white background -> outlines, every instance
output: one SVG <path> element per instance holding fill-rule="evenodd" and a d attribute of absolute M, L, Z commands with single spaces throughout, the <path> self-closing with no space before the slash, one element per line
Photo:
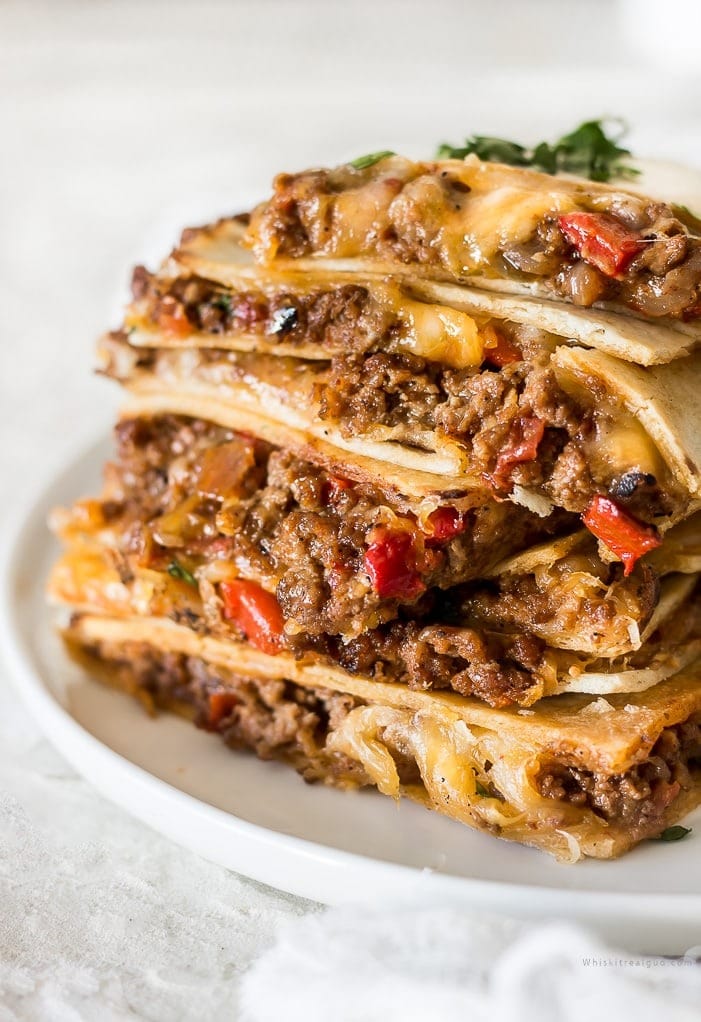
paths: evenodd
<path fill-rule="evenodd" d="M 47 2 L 0 2 L 0 537 L 5 516 L 82 442 L 111 422 L 119 400 L 115 388 L 91 375 L 93 341 L 101 330 L 117 324 L 131 265 L 160 242 L 161 252 L 190 218 L 236 211 L 242 199 L 264 195 L 274 172 L 353 157 L 379 148 L 429 155 L 440 140 L 457 141 L 474 132 L 532 141 L 555 138 L 589 116 L 621 115 L 631 123 L 631 148 L 641 154 L 701 164 L 701 79 L 683 73 L 685 44 L 699 36 L 680 2 L 654 5 L 664 25 L 642 33 L 643 2 L 637 29 L 607 0 L 483 0 L 477 3 L 455 0 L 192 2 Z M 111 982 L 116 1004 L 132 1004 L 133 1017 L 229 1017 L 240 970 L 268 939 L 275 921 L 303 907 L 199 863 L 99 801 L 39 740 L 0 676 L 0 964 L 0 1018 L 39 1018 L 57 983 L 66 1004 L 81 1005 L 79 1017 L 105 1018 L 105 991 Z M 166 898 L 182 915 L 145 966 L 136 952 L 162 914 Z M 109 961 L 96 958 L 67 925 L 78 904 L 79 928 L 100 925 Z M 189 968 L 209 994 L 198 1002 L 171 985 Z M 201 918 L 203 889 L 217 891 L 218 912 Z M 39 907 L 27 900 L 28 863 L 34 871 Z M 39 931 L 47 962 L 44 974 L 33 958 Z M 83 841 L 98 842 L 96 856 L 85 866 Z M 95 885 L 86 892 L 75 879 L 86 868 Z M 51 891 L 69 899 L 63 912 Z M 41 923 L 53 903 L 52 926 Z M 128 954 L 116 934 L 130 936 Z M 212 1000 L 214 982 L 224 1000 Z"/>

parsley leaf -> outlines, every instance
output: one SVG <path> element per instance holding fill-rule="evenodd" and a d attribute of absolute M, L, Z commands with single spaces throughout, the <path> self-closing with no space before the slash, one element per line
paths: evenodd
<path fill-rule="evenodd" d="M 169 563 L 167 570 L 168 574 L 177 579 L 195 587 L 197 586 L 197 582 L 193 574 L 176 560 L 174 559 Z"/>
<path fill-rule="evenodd" d="M 623 122 L 618 122 L 618 133 L 612 136 L 606 134 L 604 122 L 600 120 L 592 120 L 581 124 L 575 131 L 563 136 L 554 143 L 541 142 L 531 149 L 510 141 L 484 136 L 474 136 L 466 140 L 465 145 L 457 148 L 443 143 L 438 149 L 436 157 L 462 159 L 473 153 L 483 160 L 494 162 L 501 162 L 516 166 L 529 166 L 549 174 L 567 172 L 602 182 L 608 181 L 614 176 L 634 177 L 640 172 L 627 164 L 625 158 L 631 155 L 630 151 L 618 144 L 627 130 Z"/>
<path fill-rule="evenodd" d="M 453 147 L 447 144 L 440 145 L 437 152 L 437 158 L 450 158 L 461 159 L 468 155 L 473 154 L 486 161 L 507 163 L 518 166 L 527 166 L 530 162 L 526 148 L 513 142 L 493 137 L 476 135 L 466 141 L 464 147 Z"/>
<path fill-rule="evenodd" d="M 348 162 L 350 166 L 357 170 L 363 170 L 368 168 L 379 162 L 385 158 L 390 156 L 397 155 L 392 151 L 384 150 L 372 153 L 359 157 L 354 160 Z"/>
<path fill-rule="evenodd" d="M 676 825 L 667 828 L 658 836 L 657 840 L 668 842 L 673 842 L 681 840 L 691 833 L 691 829 L 680 825 Z"/>

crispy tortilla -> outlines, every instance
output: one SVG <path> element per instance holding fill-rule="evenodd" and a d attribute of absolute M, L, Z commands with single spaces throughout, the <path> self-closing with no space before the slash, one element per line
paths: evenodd
<path fill-rule="evenodd" d="M 249 253 L 242 245 L 244 229 L 237 221 L 223 220 L 214 225 L 191 232 L 160 270 L 164 278 L 193 274 L 235 289 L 254 286 L 267 292 L 288 291 L 292 294 L 315 287 L 332 287 L 350 283 L 370 288 L 385 288 L 388 274 L 399 278 L 401 289 L 427 302 L 442 304 L 478 317 L 488 317 L 533 325 L 567 341 L 572 341 L 643 366 L 666 363 L 689 354 L 701 341 L 701 326 L 671 320 L 650 320 L 632 316 L 630 312 L 601 307 L 581 308 L 565 302 L 553 302 L 551 293 L 533 282 L 508 282 L 480 277 L 470 281 L 470 286 L 425 279 L 416 264 L 370 266 L 349 261 L 307 259 L 287 260 L 281 268 L 255 266 Z M 217 346 L 253 351 L 261 345 L 260 339 L 217 335 Z M 304 357 L 321 357 L 315 345 L 294 349 L 278 342 L 274 346 L 263 339 L 263 348 Z M 134 339 L 134 343 L 153 344 L 153 332 L 142 327 Z M 207 334 L 193 334 L 190 343 L 207 347 Z"/>
<path fill-rule="evenodd" d="M 552 284 L 544 280 L 528 281 L 507 269 L 509 251 L 530 241 L 539 224 L 546 224 L 561 215 L 581 211 L 604 215 L 633 204 L 639 209 L 652 205 L 619 185 L 598 184 L 581 178 L 547 175 L 523 168 L 482 161 L 472 154 L 463 160 L 413 162 L 399 156 L 384 158 L 364 169 L 346 165 L 331 169 L 317 169 L 276 178 L 273 195 L 253 211 L 245 240 L 260 263 L 282 268 L 294 265 L 305 270 L 313 265 L 337 270 L 402 274 L 407 271 L 424 277 L 486 287 L 513 294 L 528 293 L 552 298 Z M 682 322 L 675 331 L 701 339 L 701 322 Z M 682 226 L 697 243 L 688 219 L 682 212 Z"/>
<path fill-rule="evenodd" d="M 169 362 L 160 374 L 150 369 L 133 368 L 123 380 L 133 397 L 124 410 L 128 414 L 179 413 L 212 420 L 227 427 L 255 433 L 277 445 L 308 452 L 310 459 L 336 466 L 357 465 L 400 491 L 423 497 L 442 491 L 468 491 L 487 499 L 491 494 L 477 466 L 471 468 L 469 448 L 432 430 L 417 430 L 416 426 L 374 427 L 363 435 L 344 437 L 341 425 L 320 419 L 314 385 L 321 377 L 318 363 L 294 363 L 295 372 L 287 371 L 287 362 L 268 356 L 268 365 L 280 366 L 275 376 L 255 374 L 255 362 L 236 378 L 224 374 L 215 380 L 209 366 L 200 371 L 184 352 L 164 352 L 161 357 Z M 701 428 L 695 428 L 701 390 L 701 353 L 668 365 L 644 370 L 599 352 L 562 346 L 552 355 L 552 366 L 562 375 L 562 386 L 592 390 L 610 405 L 614 429 L 598 435 L 593 445 L 603 466 L 619 466 L 620 475 L 632 469 L 659 477 L 665 470 L 691 498 L 688 507 L 682 500 L 679 511 L 659 522 L 661 532 L 691 512 L 701 496 Z M 553 508 L 545 494 L 516 486 L 509 498 L 542 516 Z M 622 404 L 620 419 L 612 409 Z"/>
<path fill-rule="evenodd" d="M 649 641 L 665 623 L 673 623 L 675 614 L 691 596 L 697 581 L 696 575 L 672 574 L 662 581 L 659 600 L 648 622 L 637 622 L 632 617 L 628 623 L 628 641 L 608 648 L 605 635 L 600 648 L 595 644 L 587 650 L 586 635 L 566 634 L 558 637 L 550 635 L 544 665 L 534 671 L 532 685 L 517 696 L 520 706 L 531 706 L 541 698 L 567 692 L 584 692 L 602 695 L 641 691 L 651 688 L 677 672 L 701 655 L 701 639 L 687 635 L 681 642 L 672 629 L 672 638 L 663 630 L 655 641 Z M 196 587 L 175 583 L 167 572 L 135 567 L 130 569 L 130 577 L 125 580 L 109 551 L 98 538 L 92 541 L 81 539 L 73 543 L 54 566 L 48 582 L 47 593 L 53 601 L 88 614 L 96 613 L 127 618 L 137 615 L 209 622 L 208 631 L 214 636 L 223 631 L 216 623 L 219 613 L 218 597 L 210 584 L 199 593 Z M 333 664 L 330 660 L 306 652 L 303 661 Z M 459 633 L 461 620 L 457 617 L 450 630 Z M 482 627 L 487 634 L 490 625 L 486 623 Z M 230 629 L 224 625 L 223 633 L 228 635 Z"/>
<path fill-rule="evenodd" d="M 277 405 L 256 408 L 250 400 L 251 394 L 244 387 L 221 389 L 198 385 L 192 380 L 173 389 L 158 382 L 155 378 L 145 375 L 128 385 L 130 396 L 121 408 L 125 417 L 171 413 L 209 420 L 240 432 L 249 432 L 277 446 L 292 450 L 300 457 L 317 463 L 348 478 L 384 485 L 402 496 L 437 505 L 448 500 L 466 508 L 487 501 L 491 495 L 478 478 L 450 471 L 456 464 L 438 462 L 428 453 L 415 451 L 395 443 L 369 443 L 346 441 L 339 443 L 328 427 L 320 426 L 312 433 L 286 420 L 285 409 Z"/>
<path fill-rule="evenodd" d="M 160 654 L 184 654 L 231 674 L 230 691 L 236 692 L 236 678 L 284 680 L 313 692 L 324 689 L 353 696 L 355 705 L 337 727 L 328 726 L 322 738 L 325 756 L 340 755 L 361 765 L 368 781 L 390 796 L 408 795 L 468 825 L 544 849 L 559 858 L 574 861 L 583 855 L 607 858 L 621 854 L 646 835 L 623 821 L 602 819 L 589 809 L 542 796 L 534 780 L 557 764 L 608 777 L 629 771 L 648 758 L 662 730 L 687 720 L 701 709 L 698 664 L 642 695 L 613 696 L 608 700 L 571 695 L 545 700 L 532 711 L 498 711 L 453 694 L 422 692 L 352 676 L 340 670 L 280 655 L 272 658 L 243 644 L 206 638 L 166 620 L 77 616 L 65 633 L 71 644 L 97 655 L 96 665 L 109 669 L 108 650 L 125 673 L 132 652 L 145 646 Z M 701 800 L 701 782 L 697 771 L 654 822 L 655 833 L 677 820 Z M 402 785 L 395 758 L 399 751 L 417 764 L 422 782 Z M 331 768 L 327 780 L 335 783 Z"/>

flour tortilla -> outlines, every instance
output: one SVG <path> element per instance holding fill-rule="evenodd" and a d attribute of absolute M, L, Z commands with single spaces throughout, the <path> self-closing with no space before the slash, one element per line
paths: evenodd
<path fill-rule="evenodd" d="M 566 302 L 552 301 L 552 293 L 536 282 L 503 281 L 499 279 L 475 277 L 465 284 L 444 283 L 429 280 L 417 264 L 368 263 L 364 260 L 342 260 L 311 258 L 278 261 L 272 266 L 256 266 L 249 251 L 241 245 L 246 228 L 234 220 L 223 220 L 214 225 L 191 232 L 163 266 L 161 273 L 165 278 L 191 273 L 233 288 L 263 284 L 265 288 L 308 287 L 312 282 L 327 285 L 350 283 L 371 286 L 373 280 L 391 275 L 402 279 L 405 285 L 424 297 L 478 315 L 531 324 L 558 336 L 640 365 L 663 364 L 686 355 L 701 343 L 701 325 L 664 319 L 651 321 L 609 308 L 580 308 Z"/>
<path fill-rule="evenodd" d="M 662 366 L 647 370 L 612 357 L 604 352 L 564 346 L 557 349 L 553 356 L 554 364 L 570 371 L 587 387 L 595 383 L 616 396 L 632 415 L 636 417 L 656 444 L 662 456 L 684 488 L 695 497 L 701 495 L 701 352 Z"/>
<path fill-rule="evenodd" d="M 290 654 L 267 655 L 244 643 L 200 635 L 167 619 L 135 617 L 125 619 L 82 614 L 73 626 L 75 636 L 83 640 L 144 641 L 165 652 L 183 652 L 227 667 L 244 676 L 287 679 L 307 687 L 322 687 L 351 694 L 372 703 L 455 714 L 468 724 L 498 730 L 504 739 L 546 752 L 564 752 L 586 769 L 615 773 L 628 769 L 651 750 L 661 728 L 682 721 L 701 708 L 701 689 L 698 663 L 645 692 L 611 694 L 604 700 L 573 694 L 543 700 L 525 714 L 517 708 L 495 709 L 478 700 L 449 692 L 427 692 L 353 675 L 340 668 L 306 658 L 299 659 Z"/>
<path fill-rule="evenodd" d="M 230 428 L 251 431 L 277 445 L 317 451 L 312 459 L 342 467 L 344 460 L 361 462 L 376 478 L 384 476 L 397 491 L 415 495 L 464 490 L 487 499 L 489 491 L 476 469 L 470 466 L 469 448 L 430 430 L 419 433 L 414 427 L 372 427 L 363 435 L 345 438 L 339 425 L 318 418 L 314 386 L 318 363 L 300 364 L 293 376 L 286 376 L 282 360 L 270 359 L 278 367 L 277 378 L 258 380 L 253 372 L 243 373 L 240 378 L 215 380 L 198 376 L 184 353 L 172 353 L 166 379 L 149 370 L 136 369 L 125 382 L 135 398 L 126 407 L 134 414 L 168 412 L 210 419 Z M 642 426 L 646 458 L 656 464 L 661 458 L 682 490 L 698 503 L 701 496 L 701 352 L 665 366 L 644 369 L 589 349 L 560 346 L 552 356 L 552 365 L 587 389 L 603 390 Z M 543 494 L 519 488 L 510 497 L 543 517 L 553 508 Z M 679 514 L 660 521 L 660 531 L 666 531 Z M 628 462 L 625 452 L 616 459 L 625 468 Z M 606 456 L 615 457 L 616 447 Z"/>
<path fill-rule="evenodd" d="M 288 658 L 285 662 L 236 646 L 209 643 L 166 621 L 134 623 L 87 617 L 74 619 L 65 634 L 69 650 L 95 678 L 153 705 L 153 696 L 136 673 L 130 673 L 131 657 L 149 649 L 156 661 L 170 651 L 199 658 L 235 698 L 246 683 L 285 678 L 321 697 L 330 690 L 351 695 L 356 702 L 342 719 L 321 727 L 312 745 L 281 747 L 275 754 L 308 777 L 313 776 L 342 787 L 371 783 L 390 798 L 408 797 L 463 824 L 547 851 L 561 861 L 574 862 L 583 856 L 610 858 L 623 854 L 645 836 L 625 819 L 603 819 L 587 807 L 548 798 L 538 790 L 537 776 L 570 765 L 606 777 L 645 761 L 663 728 L 685 720 L 699 708 L 698 665 L 658 687 L 654 694 L 607 700 L 565 696 L 543 702 L 536 711 L 487 711 L 467 700 L 436 693 L 417 692 L 335 672 L 314 672 Z M 654 822 L 654 834 L 675 823 L 701 801 L 701 782 L 692 776 L 692 783 L 682 789 Z M 157 707 L 194 719 L 193 705 L 172 694 L 155 698 Z M 397 768 L 397 753 L 403 762 L 414 760 L 418 778 L 402 783 Z M 356 774 L 344 772 L 343 763 L 355 765 Z"/>

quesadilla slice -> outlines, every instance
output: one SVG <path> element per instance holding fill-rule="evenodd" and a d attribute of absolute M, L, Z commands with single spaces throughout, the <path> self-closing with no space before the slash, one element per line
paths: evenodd
<path fill-rule="evenodd" d="M 543 696 L 567 690 L 601 692 L 642 690 L 669 676 L 701 653 L 701 605 L 696 598 L 701 517 L 668 537 L 674 572 L 660 556 L 654 569 L 643 559 L 630 574 L 599 559 L 595 538 L 582 529 L 523 551 L 529 535 L 541 537 L 542 521 L 526 512 L 495 502 L 462 511 L 453 506 L 398 508 L 383 492 L 330 475 L 266 444 L 204 422 L 168 417 L 127 421 L 118 426 L 119 458 L 109 466 L 103 496 L 54 515 L 54 523 L 68 549 L 53 571 L 50 590 L 56 600 L 87 612 L 169 617 L 205 634 L 241 637 L 267 652 L 289 651 L 419 689 L 451 688 L 497 705 L 529 705 Z M 570 519 L 557 516 L 546 524 L 553 533 L 565 529 Z"/>
<path fill-rule="evenodd" d="M 172 710 L 219 734 L 234 748 L 250 748 L 263 759 L 277 758 L 294 766 L 307 779 L 346 788 L 373 785 L 389 797 L 407 796 L 460 822 L 497 836 L 535 846 L 571 863 L 583 856 L 611 859 L 645 839 L 657 836 L 701 802 L 701 693 L 697 663 L 646 693 L 593 699 L 575 695 L 546 699 L 530 710 L 496 710 L 455 694 L 414 691 L 284 655 L 270 656 L 241 643 L 204 637 L 169 620 L 74 615 L 65 637 L 94 675 L 136 696 L 150 708 Z"/>
<path fill-rule="evenodd" d="M 474 346 L 480 349 L 473 364 L 455 368 L 449 363 L 406 353 L 389 340 L 393 334 L 367 332 L 353 318 L 345 329 L 346 350 L 326 360 L 219 347 L 218 335 L 211 335 L 212 348 L 174 344 L 160 332 L 139 335 L 137 342 L 124 330 L 102 339 L 103 371 L 124 383 L 132 396 L 125 413 L 169 412 L 213 419 L 231 428 L 250 431 L 332 466 L 361 464 L 378 479 L 387 480 L 416 497 L 443 490 L 470 492 L 472 500 L 509 499 L 545 516 L 555 507 L 585 515 L 585 523 L 607 545 L 610 556 L 632 563 L 674 523 L 689 515 L 701 502 L 701 431 L 694 428 L 695 387 L 701 386 L 701 353 L 664 365 L 644 368 L 624 363 L 607 353 L 564 344 L 547 331 L 494 318 L 479 327 L 470 316 Z M 432 316 L 442 314 L 434 304 L 428 306 Z"/>
<path fill-rule="evenodd" d="M 277 176 L 272 197 L 253 211 L 247 239 L 259 263 L 283 266 L 291 261 L 301 269 L 321 262 L 328 268 L 399 274 L 409 271 L 437 279 L 471 283 L 515 293 L 532 293 L 582 305 L 610 304 L 646 318 L 671 320 L 698 339 L 701 310 L 701 239 L 697 234 L 698 221 L 686 211 L 621 188 L 479 160 L 474 154 L 461 160 L 415 162 L 391 154 L 359 168 L 351 165 Z"/>
<path fill-rule="evenodd" d="M 663 364 L 691 353 L 698 344 L 697 330 L 673 321 L 635 319 L 601 307 L 588 308 L 527 295 L 516 295 L 429 279 L 409 271 L 391 275 L 328 269 L 316 263 L 301 270 L 294 261 L 282 269 L 256 265 L 245 245 L 245 217 L 185 231 L 180 242 L 156 275 L 137 265 L 132 276 L 133 300 L 127 311 L 125 323 L 134 344 L 152 345 L 149 335 L 158 330 L 165 344 L 210 347 L 212 334 L 217 335 L 219 346 L 243 351 L 250 350 L 324 359 L 347 351 L 352 334 L 368 335 L 382 350 L 390 347 L 462 368 L 479 361 L 485 348 L 478 329 L 492 319 L 549 332 L 556 339 L 573 341 L 642 366 Z"/>

